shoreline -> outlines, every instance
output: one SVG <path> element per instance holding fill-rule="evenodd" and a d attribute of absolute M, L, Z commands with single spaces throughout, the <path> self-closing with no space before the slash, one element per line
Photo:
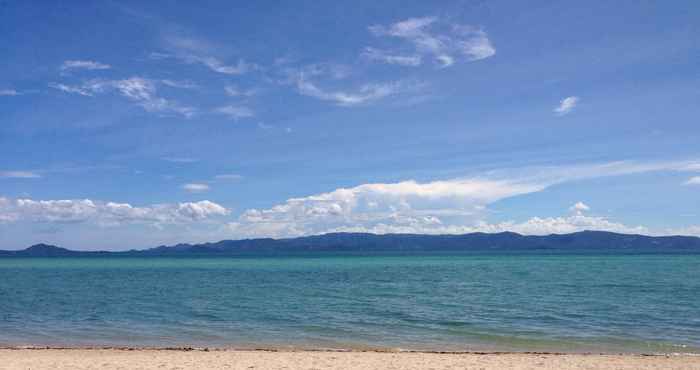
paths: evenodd
<path fill-rule="evenodd" d="M 246 350 L 207 348 L 136 348 L 132 347 L 112 348 L 76 348 L 15 347 L 11 348 L 0 348 L 0 370 L 31 369 L 35 370 L 102 369 L 154 369 L 158 368 L 179 369 L 273 369 L 302 370 L 341 369 L 345 370 L 374 369 L 404 369 L 408 370 L 473 368 L 480 369 L 510 369 L 527 370 L 531 369 L 558 370 L 599 369 L 603 370 L 622 369 L 648 369 L 652 370 L 669 369 L 683 369 L 700 370 L 700 355 L 684 354 L 624 354 L 512 352 L 438 352 L 355 350 L 286 350 L 268 349 Z"/>
<path fill-rule="evenodd" d="M 152 352 L 164 351 L 181 352 L 250 352 L 273 353 L 366 353 L 393 354 L 429 354 L 452 355 L 536 355 L 559 356 L 614 356 L 647 357 L 668 357 L 675 356 L 700 357 L 700 353 L 688 352 L 621 352 L 569 351 L 529 351 L 507 350 L 467 350 L 463 351 L 449 350 L 420 350 L 393 348 L 371 348 L 366 349 L 348 348 L 315 348 L 293 347 L 188 347 L 112 346 L 6 346 L 0 345 L 0 351 L 118 351 L 131 352 L 135 351 Z"/>

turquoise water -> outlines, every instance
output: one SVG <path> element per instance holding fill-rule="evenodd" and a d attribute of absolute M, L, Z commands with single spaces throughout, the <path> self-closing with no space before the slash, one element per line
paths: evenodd
<path fill-rule="evenodd" d="M 148 258 L 0 259 L 0 345 L 107 346 L 169 346 L 343 348 L 389 348 L 435 350 L 485 350 L 635 352 L 700 352 L 700 255 L 617 256 L 463 255 L 457 256 L 277 258 L 244 259 Z"/>

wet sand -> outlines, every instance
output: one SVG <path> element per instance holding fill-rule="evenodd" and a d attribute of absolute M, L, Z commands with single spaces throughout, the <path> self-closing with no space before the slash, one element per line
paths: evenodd
<path fill-rule="evenodd" d="M 29 369 L 35 370 L 48 369 L 58 370 L 69 369 L 279 369 L 359 369 L 549 369 L 553 370 L 576 369 L 700 369 L 700 355 L 642 355 L 506 353 L 449 353 L 353 351 L 349 352 L 325 351 L 217 350 L 118 349 L 0 349 L 0 370 Z"/>

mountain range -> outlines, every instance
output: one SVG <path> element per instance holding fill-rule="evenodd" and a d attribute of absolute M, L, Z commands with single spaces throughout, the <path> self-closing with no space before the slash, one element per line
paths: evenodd
<path fill-rule="evenodd" d="M 524 252 L 533 251 L 557 253 L 573 252 L 578 253 L 594 252 L 603 253 L 700 253 L 700 238 L 691 236 L 653 236 L 622 234 L 600 231 L 583 231 L 569 234 L 533 235 L 523 235 L 511 232 L 493 233 L 474 233 L 457 235 L 337 233 L 282 239 L 263 238 L 259 239 L 223 240 L 218 242 L 198 244 L 179 244 L 172 246 L 159 246 L 154 248 L 114 252 L 110 251 L 78 251 L 45 244 L 37 244 L 25 249 L 16 251 L 0 250 L 0 257 L 71 257 L 94 256 L 268 256 L 327 253 L 340 254 L 412 254 L 478 252 Z"/>

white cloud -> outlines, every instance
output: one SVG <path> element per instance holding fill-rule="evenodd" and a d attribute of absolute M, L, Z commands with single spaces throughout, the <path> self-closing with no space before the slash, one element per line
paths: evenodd
<path fill-rule="evenodd" d="M 182 58 L 188 63 L 194 63 L 203 65 L 215 72 L 230 75 L 241 75 L 257 67 L 255 65 L 248 63 L 241 59 L 234 65 L 227 65 L 215 57 L 207 56 L 201 56 L 189 55 Z"/>
<path fill-rule="evenodd" d="M 88 199 L 66 200 L 43 200 L 21 199 L 12 200 L 5 198 L 0 198 L 0 220 L 7 222 L 17 222 L 21 221 L 59 223 L 92 223 L 102 226 L 117 226 L 127 224 L 144 224 L 154 226 L 160 226 L 170 224 L 181 224 L 205 221 L 212 218 L 229 215 L 230 211 L 223 206 L 207 200 L 196 202 L 190 202 L 170 204 L 160 204 L 143 207 L 136 207 L 126 203 L 105 202 L 95 201 Z"/>
<path fill-rule="evenodd" d="M 181 105 L 175 102 L 168 100 L 157 95 L 155 83 L 151 80 L 138 77 L 133 77 L 128 79 L 113 81 L 112 84 L 125 97 L 135 102 L 148 112 L 176 113 L 187 118 L 191 117 L 195 114 L 195 109 L 191 107 Z"/>
<path fill-rule="evenodd" d="M 667 235 L 686 235 L 699 236 L 700 238 L 700 225 L 692 225 L 690 226 L 665 230 L 664 234 Z"/>
<path fill-rule="evenodd" d="M 21 94 L 16 90 L 12 89 L 11 89 L 0 89 L 0 96 L 16 96 Z"/>
<path fill-rule="evenodd" d="M 0 222 L 90 223 L 101 226 L 115 226 L 131 224 L 141 224 L 159 227 L 170 224 L 186 224 L 196 222 L 206 222 L 206 227 L 219 229 L 222 237 L 236 238 L 247 237 L 285 237 L 339 231 L 354 231 L 381 233 L 459 234 L 479 231 L 484 232 L 512 231 L 525 234 L 567 233 L 584 230 L 604 230 L 626 233 L 655 234 L 700 234 L 700 230 L 695 226 L 671 230 L 655 230 L 642 226 L 630 225 L 591 213 L 591 207 L 583 202 L 576 202 L 569 209 L 569 214 L 556 217 L 530 217 L 523 220 L 490 221 L 492 204 L 501 200 L 542 191 L 554 185 L 586 179 L 661 171 L 692 172 L 698 161 L 637 162 L 622 161 L 598 164 L 587 164 L 559 167 L 537 167 L 495 170 L 465 177 L 438 181 L 419 182 L 410 180 L 392 183 L 372 183 L 289 199 L 266 208 L 244 210 L 234 219 L 226 217 L 231 211 L 210 201 L 153 205 L 141 207 L 121 203 L 86 200 L 41 200 L 0 198 Z M 237 180 L 237 174 L 219 174 L 212 181 Z M 192 190 L 206 190 L 205 183 L 188 187 Z"/>
<path fill-rule="evenodd" d="M 603 217 L 586 215 L 591 208 L 583 202 L 576 202 L 570 209 L 572 215 L 560 217 L 533 217 L 524 222 L 509 221 L 495 224 L 486 222 L 489 212 L 488 207 L 495 202 L 511 197 L 538 192 L 558 184 L 586 179 L 658 171 L 686 171 L 691 161 L 642 163 L 634 162 L 617 162 L 561 167 L 522 168 L 513 170 L 493 171 L 480 176 L 422 183 L 411 181 L 386 184 L 381 183 L 367 184 L 299 198 L 292 198 L 266 209 L 250 209 L 242 213 L 237 221 L 228 225 L 230 231 L 242 236 L 274 236 L 281 237 L 314 234 L 338 231 L 359 231 L 379 233 L 413 233 L 450 234 L 480 231 L 493 232 L 509 230 L 527 234 L 540 234 L 570 232 L 588 229 L 641 233 L 650 233 L 645 227 L 629 226 L 611 221 Z"/>
<path fill-rule="evenodd" d="M 321 63 L 304 66 L 300 68 L 285 68 L 282 72 L 283 78 L 279 79 L 278 83 L 286 85 L 293 85 L 300 94 L 321 100 L 328 101 L 340 106 L 357 106 L 377 101 L 392 96 L 413 94 L 423 89 L 426 84 L 416 81 L 409 81 L 405 80 L 385 82 L 369 82 L 362 84 L 354 84 L 350 87 L 342 86 L 344 80 L 354 72 L 345 65 L 326 63 Z M 323 85 L 316 82 L 323 80 Z"/>
<path fill-rule="evenodd" d="M 448 67 L 455 63 L 457 56 L 469 61 L 475 61 L 485 59 L 495 55 L 496 51 L 486 33 L 482 30 L 469 26 L 452 24 L 448 26 L 437 17 L 423 17 L 421 18 L 412 18 L 392 24 L 388 26 L 376 25 L 369 27 L 370 32 L 377 36 L 386 36 L 399 38 L 411 43 L 419 55 L 431 55 L 439 67 Z M 374 59 L 390 63 L 389 60 L 381 58 Z M 403 64 L 418 66 L 419 64 Z"/>
<path fill-rule="evenodd" d="M 327 91 L 322 89 L 312 82 L 305 78 L 304 74 L 300 74 L 296 81 L 296 86 L 300 94 L 313 97 L 321 100 L 330 101 L 341 106 L 354 106 L 369 103 L 389 96 L 394 95 L 408 91 L 414 88 L 401 82 L 383 83 L 371 83 L 363 85 L 357 90 L 352 92 L 340 91 Z"/>
<path fill-rule="evenodd" d="M 215 57 L 209 56 L 186 53 L 179 53 L 174 55 L 161 53 L 152 53 L 150 57 L 153 59 L 161 59 L 172 58 L 187 64 L 198 64 L 206 67 L 212 71 L 223 74 L 230 75 L 241 75 L 258 68 L 258 66 L 252 63 L 247 62 L 242 59 L 239 59 L 236 64 L 227 64 Z"/>
<path fill-rule="evenodd" d="M 186 191 L 192 193 L 200 193 L 205 192 L 210 190 L 210 189 L 209 185 L 201 183 L 187 183 L 189 184 L 185 184 L 181 187 Z"/>
<path fill-rule="evenodd" d="M 0 178 L 18 178 L 29 179 L 42 178 L 40 177 L 42 176 L 35 172 L 29 171 L 0 171 Z"/>
<path fill-rule="evenodd" d="M 194 89 L 199 88 L 197 84 L 191 81 L 185 80 L 176 80 L 164 79 L 159 81 L 166 86 L 174 88 L 185 89 Z"/>
<path fill-rule="evenodd" d="M 529 235 L 563 234 L 587 230 L 594 230 L 633 234 L 648 234 L 651 232 L 646 227 L 640 226 L 628 226 L 621 223 L 613 222 L 603 217 L 589 216 L 579 213 L 570 216 L 541 218 L 542 217 L 533 217 L 522 223 L 512 222 L 507 222 L 495 224 L 479 223 L 471 229 L 474 231 L 489 232 L 496 232 L 509 231 Z"/>
<path fill-rule="evenodd" d="M 243 90 L 234 85 L 228 85 L 224 87 L 224 89 L 225 93 L 229 96 L 234 97 L 250 97 L 256 95 L 258 92 L 258 90 L 254 89 Z"/>
<path fill-rule="evenodd" d="M 682 184 L 690 186 L 691 185 L 700 185 L 700 176 L 694 176 L 696 177 L 692 177 Z"/>
<path fill-rule="evenodd" d="M 60 69 L 64 71 L 74 69 L 97 70 L 104 70 L 112 68 L 110 65 L 94 61 L 88 60 L 65 60 L 61 66 Z"/>
<path fill-rule="evenodd" d="M 72 93 L 81 95 L 86 96 L 92 96 L 95 94 L 89 86 L 73 86 L 67 85 L 60 83 L 49 83 L 49 87 L 68 93 Z"/>
<path fill-rule="evenodd" d="M 95 79 L 87 81 L 79 85 L 73 86 L 57 83 L 50 83 L 49 86 L 64 92 L 77 94 L 85 96 L 93 96 L 111 91 L 116 91 L 122 96 L 130 100 L 149 112 L 154 112 L 164 114 L 176 114 L 188 118 L 192 117 L 196 112 L 195 108 L 182 105 L 176 102 L 162 97 L 157 94 L 157 90 L 156 81 L 140 77 L 132 77 L 127 79 L 117 80 L 107 80 Z"/>
<path fill-rule="evenodd" d="M 586 211 L 590 210 L 590 207 L 584 203 L 579 201 L 572 206 L 570 207 L 570 211 L 571 211 L 577 214 L 581 214 Z"/>
<path fill-rule="evenodd" d="M 223 106 L 216 109 L 215 110 L 216 113 L 222 114 L 226 116 L 231 119 L 236 120 L 253 117 L 255 115 L 253 111 L 249 108 L 245 106 L 226 105 L 228 106 Z"/>
<path fill-rule="evenodd" d="M 206 40 L 197 38 L 187 35 L 170 34 L 165 36 L 164 40 L 166 48 L 172 53 L 152 53 L 150 58 L 155 59 L 173 58 L 188 64 L 198 64 L 204 66 L 213 71 L 218 73 L 230 75 L 238 75 L 243 74 L 258 68 L 258 66 L 240 59 L 234 64 L 228 64 L 216 57 L 211 55 L 225 48 L 224 45 L 215 45 Z"/>
<path fill-rule="evenodd" d="M 509 197 L 541 190 L 541 185 L 484 179 L 458 179 L 454 180 L 420 183 L 410 181 L 388 184 L 366 184 L 351 188 L 341 188 L 328 193 L 324 193 L 302 198 L 292 198 L 281 204 L 265 210 L 250 209 L 244 212 L 238 222 L 242 230 L 258 231 L 261 235 L 273 229 L 278 236 L 313 234 L 350 227 L 376 228 L 385 225 L 411 226 L 419 230 L 425 230 L 420 226 L 425 224 L 431 227 L 453 222 L 461 223 L 479 216 L 487 204 Z"/>
<path fill-rule="evenodd" d="M 366 47 L 361 56 L 369 60 L 380 61 L 388 64 L 392 64 L 406 66 L 418 66 L 422 64 L 422 59 L 420 55 L 395 55 L 388 53 L 385 51 L 370 47 Z"/>
<path fill-rule="evenodd" d="M 575 108 L 579 101 L 579 98 L 575 96 L 571 96 L 565 98 L 561 100 L 559 106 L 554 109 L 554 112 L 558 114 L 559 115 L 564 115 L 569 113 Z"/>
<path fill-rule="evenodd" d="M 423 17 L 421 18 L 412 18 L 395 23 L 387 27 L 379 25 L 370 26 L 369 30 L 377 36 L 390 36 L 402 38 L 413 43 L 420 50 L 436 53 L 443 48 L 442 41 L 428 32 L 426 29 L 437 21 L 437 17 Z"/>
<path fill-rule="evenodd" d="M 335 63 L 315 63 L 299 67 L 286 67 L 281 69 L 282 74 L 284 77 L 280 82 L 284 84 L 295 84 L 300 77 L 307 79 L 312 78 L 324 78 L 336 81 L 345 80 L 353 74 L 353 69 L 347 65 Z"/>
<path fill-rule="evenodd" d="M 454 64 L 454 58 L 448 55 L 438 55 L 436 58 L 442 68 L 448 67 Z"/>
<path fill-rule="evenodd" d="M 485 59 L 495 55 L 496 52 L 487 35 L 484 31 L 467 26 L 454 26 L 453 29 L 460 37 L 453 41 L 456 49 L 464 55 L 468 61 L 475 61 Z"/>

